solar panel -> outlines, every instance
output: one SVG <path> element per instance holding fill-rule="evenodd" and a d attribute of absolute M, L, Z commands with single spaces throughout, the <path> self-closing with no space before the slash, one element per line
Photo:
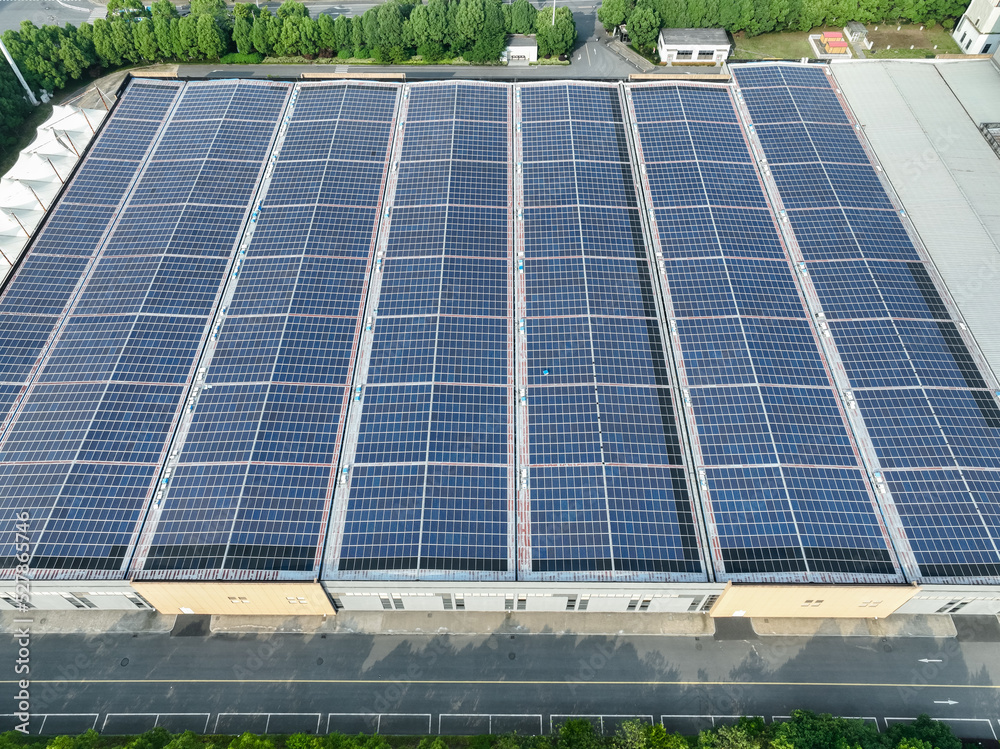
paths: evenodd
<path fill-rule="evenodd" d="M 742 131 L 736 125 L 736 110 L 726 89 L 668 85 L 629 86 L 630 101 L 641 124 L 637 134 L 659 252 L 668 307 L 680 354 L 678 363 L 695 441 L 695 469 L 703 479 L 704 505 L 717 572 L 724 579 L 775 580 L 899 580 L 875 496 L 867 486 L 856 446 L 814 328 Z M 805 129 L 772 124 L 788 122 L 797 100 L 783 88 L 762 87 L 743 91 L 749 110 L 763 113 L 760 138 L 775 143 L 769 169 L 776 182 L 790 185 L 792 195 L 815 214 L 820 195 L 802 175 L 800 160 L 815 157 L 804 145 L 798 150 L 788 148 Z M 755 79 L 768 86 L 784 86 L 779 74 Z"/>
<path fill-rule="evenodd" d="M 530 569 L 521 574 L 536 577 L 568 572 L 586 574 L 600 571 L 622 579 L 657 572 L 697 580 L 704 574 L 693 522 L 693 506 L 683 473 L 680 442 L 654 288 L 623 125 L 623 110 L 614 87 L 579 85 L 519 86 L 521 128 L 515 147 L 524 154 L 523 183 L 524 206 L 523 263 L 519 261 L 518 310 L 526 346 L 525 394 L 529 501 L 519 510 L 531 523 Z M 713 105 L 710 98 L 686 102 L 700 112 Z"/>
<path fill-rule="evenodd" d="M 83 319 L 73 323 L 66 313 L 110 227 L 121 217 L 122 200 L 139 171 L 183 85 L 174 82 L 130 83 L 66 190 L 27 251 L 26 257 L 6 284 L 0 302 L 2 320 L 0 392 L 0 411 L 7 429 L 0 450 L 7 458 L 0 480 L 0 516 L 10 518 L 26 508 L 39 524 L 35 532 L 32 568 L 41 577 L 51 568 L 109 571 L 121 569 L 126 549 L 136 530 L 151 471 L 133 467 L 94 467 L 72 462 L 80 457 L 117 460 L 125 456 L 143 461 L 149 455 L 143 440 L 161 436 L 164 423 L 158 414 L 172 394 L 161 390 L 149 398 L 135 395 L 134 388 L 108 383 L 112 376 L 124 379 L 126 340 L 123 329 L 138 322 L 133 316 L 95 325 L 105 331 L 106 343 L 85 342 L 94 325 Z M 62 327 L 68 344 L 52 360 L 52 374 L 45 369 L 44 349 Z M 3 568 L 13 567 L 13 523 L 4 534 Z M 114 520 L 102 508 L 112 496 L 116 498 Z M 122 359 L 123 368 L 113 375 L 113 358 Z M 39 385 L 25 394 L 35 371 Z M 142 490 L 123 489 L 145 479 Z M 51 518 L 41 533 L 42 518 Z M 60 462 L 31 465 L 36 460 Z M 104 479 L 84 478 L 103 473 Z"/>
<path fill-rule="evenodd" d="M 207 387 L 192 410 L 189 430 L 177 448 L 177 478 L 183 477 L 183 493 L 168 492 L 149 535 L 150 550 L 142 564 L 143 571 L 169 570 L 190 575 L 235 576 L 242 570 L 315 574 L 331 498 L 329 489 L 341 441 L 349 375 L 354 364 L 365 281 L 371 262 L 372 245 L 397 89 L 343 84 L 334 86 L 300 86 L 291 102 L 285 138 L 276 145 L 273 171 L 245 246 L 245 256 L 230 285 L 223 319 L 207 349 L 205 379 Z M 358 117 L 381 122 L 381 141 L 369 137 L 364 153 L 332 148 L 343 126 L 358 123 Z M 273 97 L 240 102 L 237 91 L 229 111 L 252 104 L 247 111 L 232 115 L 237 120 L 275 111 Z M 201 529 L 189 521 L 210 509 L 216 513 L 210 553 L 205 552 Z M 219 463 L 226 465 L 226 499 L 221 505 L 213 487 L 217 484 Z M 361 100 L 372 106 L 362 114 L 359 110 Z"/>
<path fill-rule="evenodd" d="M 845 388 L 851 392 L 876 456 L 872 469 L 889 490 L 882 493 L 882 506 L 888 517 L 896 517 L 904 532 L 898 546 L 913 576 L 925 579 L 996 578 L 1000 567 L 997 526 L 973 501 L 977 491 L 965 472 L 997 468 L 1000 415 L 994 381 L 985 377 L 924 254 L 912 240 L 827 76 L 820 69 L 770 65 L 783 82 L 768 74 L 768 88 L 756 88 L 764 78 L 741 66 L 734 71 L 755 124 L 773 116 L 760 101 L 790 99 L 795 107 L 781 110 L 782 121 L 789 123 L 786 142 L 780 143 L 767 134 L 768 125 L 757 128 L 766 158 L 780 160 L 790 146 L 804 154 L 802 161 L 773 167 L 780 200 L 789 210 L 790 223 L 807 272 L 803 277 L 813 289 L 846 374 Z M 982 507 L 991 506 L 987 491 Z"/>
<path fill-rule="evenodd" d="M 352 400 L 352 416 L 345 444 L 342 525 L 334 525 L 325 575 L 334 578 L 380 576 L 385 570 L 432 571 L 438 575 L 484 574 L 508 579 L 513 573 L 512 519 L 507 512 L 512 490 L 513 383 L 511 376 L 511 252 L 509 192 L 509 88 L 491 84 L 447 83 L 410 86 L 400 112 L 405 124 L 391 159 L 398 167 L 387 191 L 375 273 L 370 280 L 366 318 Z"/>

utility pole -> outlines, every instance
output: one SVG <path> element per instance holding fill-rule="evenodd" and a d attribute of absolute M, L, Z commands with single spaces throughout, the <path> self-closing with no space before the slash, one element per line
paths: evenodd
<path fill-rule="evenodd" d="M 27 93 L 29 99 L 34 106 L 38 106 L 39 103 L 32 91 L 26 82 L 1 38 L 0 41 L 0 47 L 7 61 Z"/>

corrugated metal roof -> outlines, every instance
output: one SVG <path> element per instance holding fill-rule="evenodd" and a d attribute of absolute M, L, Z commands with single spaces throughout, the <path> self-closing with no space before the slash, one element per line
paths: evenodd
<path fill-rule="evenodd" d="M 933 260 L 994 372 L 1000 374 L 1000 327 L 996 323 L 995 289 L 1000 280 L 1000 161 L 987 144 L 970 112 L 985 113 L 997 102 L 986 101 L 1000 90 L 1000 72 L 975 63 L 937 63 L 894 61 L 874 61 L 833 67 L 835 76 Z"/>

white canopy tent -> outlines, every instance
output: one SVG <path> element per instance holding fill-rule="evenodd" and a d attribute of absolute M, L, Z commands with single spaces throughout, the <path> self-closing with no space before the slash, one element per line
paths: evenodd
<path fill-rule="evenodd" d="M 79 108 L 67 105 L 55 105 L 51 116 L 38 128 L 35 140 L 23 150 L 16 164 L 0 181 L 0 280 L 6 277 L 13 263 L 17 262 L 32 233 L 41 221 L 106 115 L 108 111 Z"/>

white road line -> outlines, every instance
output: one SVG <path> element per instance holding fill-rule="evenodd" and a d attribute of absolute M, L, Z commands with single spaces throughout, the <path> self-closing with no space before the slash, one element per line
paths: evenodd
<path fill-rule="evenodd" d="M 932 716 L 932 719 L 946 723 L 959 722 L 985 722 L 989 727 L 995 741 L 997 739 L 997 732 L 991 719 L 967 718 L 941 717 Z M 903 722 L 911 722 L 915 720 L 915 717 L 887 717 L 884 718 L 887 728 L 890 721 Z"/>
<path fill-rule="evenodd" d="M 336 717 L 365 717 L 372 718 L 380 714 L 374 713 L 362 713 L 328 713 L 326 732 L 330 734 L 330 728 L 331 718 Z"/>

